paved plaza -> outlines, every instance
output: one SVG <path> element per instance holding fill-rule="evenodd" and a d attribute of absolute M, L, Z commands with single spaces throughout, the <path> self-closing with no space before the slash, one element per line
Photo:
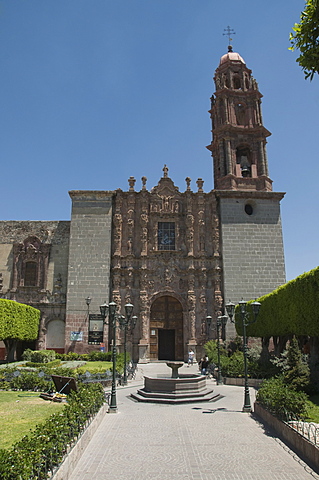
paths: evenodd
<path fill-rule="evenodd" d="M 319 476 L 271 432 L 265 431 L 264 427 L 249 414 L 241 412 L 243 401 L 243 387 L 225 386 L 221 385 L 214 388 L 224 397 L 215 402 L 197 403 L 178 405 L 163 405 L 138 403 L 130 399 L 129 395 L 143 385 L 143 375 L 171 374 L 165 363 L 138 365 L 137 377 L 126 387 L 118 387 L 117 392 L 118 414 L 106 414 L 94 436 L 80 459 L 69 480 L 277 480 L 308 480 L 319 479 Z M 184 373 L 197 373 L 197 365 L 189 367 L 185 365 L 180 371 Z M 251 388 L 251 399 L 254 400 L 254 390 Z M 208 384 L 215 384 L 214 380 L 207 380 Z"/>

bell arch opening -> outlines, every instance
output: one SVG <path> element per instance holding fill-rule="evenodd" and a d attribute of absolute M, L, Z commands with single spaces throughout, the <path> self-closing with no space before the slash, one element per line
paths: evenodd
<path fill-rule="evenodd" d="M 183 343 L 183 309 L 181 303 L 174 297 L 167 295 L 157 298 L 152 304 L 150 312 L 150 357 L 151 361 L 160 360 L 184 360 Z"/>

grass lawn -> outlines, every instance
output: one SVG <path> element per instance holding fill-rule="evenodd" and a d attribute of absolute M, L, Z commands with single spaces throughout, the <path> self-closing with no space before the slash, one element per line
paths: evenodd
<path fill-rule="evenodd" d="M 309 422 L 319 423 L 319 394 L 315 395 L 311 395 L 313 396 L 309 397 L 308 408 L 309 417 L 307 419 L 308 423 Z"/>
<path fill-rule="evenodd" d="M 52 414 L 59 411 L 64 408 L 64 404 L 44 400 L 39 397 L 39 393 L 27 392 L 0 391 L 0 411 L 1 425 L 0 448 L 9 448 L 17 441 L 18 441 L 38 424 L 42 422 Z"/>
<path fill-rule="evenodd" d="M 84 373 L 87 371 L 91 373 L 104 373 L 107 371 L 105 370 L 110 370 L 112 366 L 112 362 L 102 361 L 87 361 L 84 366 L 78 368 L 75 370 L 79 373 Z"/>

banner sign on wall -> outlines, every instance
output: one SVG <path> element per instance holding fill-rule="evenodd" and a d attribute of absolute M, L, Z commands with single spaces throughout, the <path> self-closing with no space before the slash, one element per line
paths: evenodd
<path fill-rule="evenodd" d="M 83 341 L 83 332 L 81 331 L 74 331 L 70 332 L 70 341 Z"/>
<path fill-rule="evenodd" d="M 89 325 L 88 340 L 88 344 L 95 345 L 99 345 L 104 342 L 103 341 L 104 319 L 102 315 L 98 314 L 90 314 L 89 317 Z"/>

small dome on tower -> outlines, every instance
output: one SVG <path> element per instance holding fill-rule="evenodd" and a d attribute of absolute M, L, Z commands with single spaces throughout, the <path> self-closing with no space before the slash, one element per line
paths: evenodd
<path fill-rule="evenodd" d="M 224 55 L 221 57 L 219 66 L 227 62 L 233 62 L 231 61 L 240 62 L 244 64 L 245 64 L 245 62 L 243 58 L 237 53 L 232 51 L 232 47 L 230 44 L 228 47 L 228 53 Z"/>

